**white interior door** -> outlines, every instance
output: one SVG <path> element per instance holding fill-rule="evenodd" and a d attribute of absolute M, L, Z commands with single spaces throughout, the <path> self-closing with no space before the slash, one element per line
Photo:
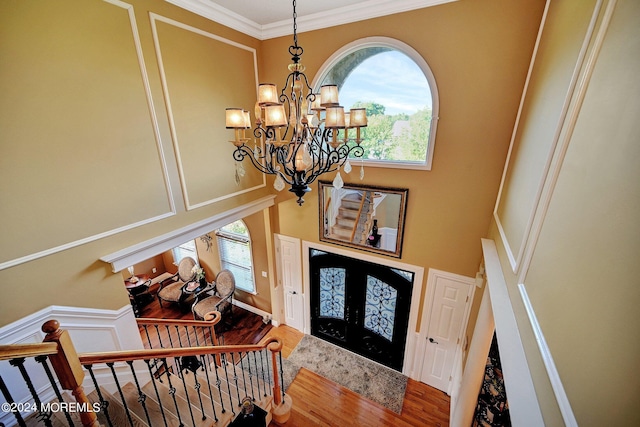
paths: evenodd
<path fill-rule="evenodd" d="M 285 324 L 302 332 L 304 331 L 304 295 L 302 285 L 300 240 L 298 239 L 276 234 L 275 239 L 276 255 L 277 259 L 278 285 L 283 287 L 284 311 Z"/>
<path fill-rule="evenodd" d="M 427 313 L 428 324 L 423 321 L 421 335 L 424 341 L 424 349 L 420 380 L 425 383 L 449 394 L 456 354 L 461 343 L 468 316 L 475 285 L 474 279 L 459 276 L 449 273 L 430 270 L 428 283 L 429 287 L 427 297 L 430 303 Z"/>

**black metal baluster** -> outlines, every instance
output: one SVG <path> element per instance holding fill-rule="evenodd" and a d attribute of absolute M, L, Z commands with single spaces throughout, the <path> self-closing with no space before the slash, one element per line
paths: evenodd
<path fill-rule="evenodd" d="M 231 352 L 231 361 L 233 368 L 233 377 L 237 393 L 238 401 L 238 406 L 240 406 L 241 402 L 241 400 L 239 392 L 238 378 L 235 361 L 233 352 Z"/>
<path fill-rule="evenodd" d="M 15 405 L 15 401 L 12 396 L 3 379 L 0 375 L 0 389 L 7 403 L 12 407 Z M 20 413 L 17 411 L 13 412 L 13 413 L 20 427 L 26 427 L 26 424 Z"/>
<path fill-rule="evenodd" d="M 159 326 L 160 325 L 156 324 L 153 326 L 155 327 L 158 338 L 159 343 L 161 348 L 165 348 L 164 347 L 162 340 L 161 334 L 159 330 Z"/>
<path fill-rule="evenodd" d="M 265 379 L 265 374 L 266 370 L 265 366 L 263 362 L 263 354 L 265 350 L 260 350 L 258 353 L 258 358 L 260 362 L 264 387 L 265 388 L 263 397 L 266 397 L 268 392 L 267 393 L 268 385 L 268 375 Z"/>
<path fill-rule="evenodd" d="M 221 388 L 221 381 L 218 370 L 218 369 L 217 365 L 215 370 L 214 368 L 214 371 L 216 375 L 216 385 L 218 389 L 219 396 L 223 415 L 226 411 L 226 410 L 224 406 L 224 402 L 222 393 Z"/>
<path fill-rule="evenodd" d="M 171 331 L 168 325 L 165 325 L 165 330 L 166 330 L 170 345 L 170 348 L 174 348 L 173 343 L 173 341 L 171 335 Z"/>
<path fill-rule="evenodd" d="M 194 377 L 194 389 L 196 390 L 199 401 L 200 407 L 202 414 L 202 420 L 206 420 L 206 416 L 202 399 L 202 396 L 200 391 L 202 386 L 197 375 L 197 370 L 202 366 L 202 362 L 195 356 L 184 356 L 182 361 L 183 365 L 183 369 L 187 370 L 192 372 Z"/>
<path fill-rule="evenodd" d="M 152 371 L 152 364 L 151 360 L 147 359 L 145 360 L 144 360 L 147 365 L 150 375 L 152 383 L 156 396 L 165 427 L 168 427 L 166 417 L 164 411 L 163 404 L 161 400 L 157 386 L 155 380 L 155 376 L 153 372 Z"/>
<path fill-rule="evenodd" d="M 146 335 L 147 341 L 150 349 L 154 348 L 153 347 L 150 337 L 148 329 L 148 325 L 144 324 L 146 325 L 143 325 L 144 330 Z"/>
<path fill-rule="evenodd" d="M 208 369 L 204 369 L 204 370 L 206 377 L 208 390 L 213 412 L 215 422 L 217 423 L 219 421 L 217 416 L 217 412 L 216 412 L 214 399 L 212 393 L 211 386 Z M 202 364 L 207 363 L 206 360 L 207 360 L 205 356 L 201 356 L 201 362 Z M 204 409 L 203 412 L 204 414 Z"/>
<path fill-rule="evenodd" d="M 52 413 L 51 411 L 43 412 L 41 411 L 42 403 L 34 387 L 30 377 L 24 366 L 25 358 L 16 358 L 9 361 L 12 366 L 17 367 L 21 374 L 33 398 L 38 411 L 38 419 L 40 419 L 44 422 L 47 427 L 52 427 L 51 419 Z"/>
<path fill-rule="evenodd" d="M 123 407 L 124 407 L 130 426 L 134 427 L 133 422 L 130 411 L 126 402 L 126 400 L 123 392 L 117 377 L 114 367 L 114 362 L 110 362 L 106 364 L 110 369 L 116 385 L 118 393 L 119 393 Z"/>
<path fill-rule="evenodd" d="M 247 359 L 246 361 L 248 365 L 249 372 L 248 373 L 250 381 L 250 384 L 249 384 L 251 392 L 250 394 L 253 402 L 254 401 L 255 401 L 252 383 L 251 380 L 251 371 L 250 362 L 248 354 L 248 352 L 246 352 L 243 358 L 241 353 L 240 356 L 240 367 L 242 374 L 244 386 L 246 397 L 249 397 L 249 393 L 247 391 L 246 377 L 245 373 L 246 373 L 243 363 L 243 359 Z"/>
<path fill-rule="evenodd" d="M 54 377 L 47 363 L 48 356 L 43 355 L 35 357 L 36 362 L 41 364 L 48 378 L 56 396 L 58 398 L 59 402 L 63 402 L 64 400 Z M 74 424 L 68 411 L 66 407 L 62 407 L 65 416 L 70 426 L 73 426 Z"/>
<path fill-rule="evenodd" d="M 149 425 L 152 425 L 146 404 L 146 400 L 147 396 L 141 389 L 137 376 L 133 367 L 133 361 L 127 361 L 126 363 L 129 365 L 134 381 L 136 388 L 138 392 L 138 401 L 142 406 Z"/>
<path fill-rule="evenodd" d="M 179 423 L 179 426 L 184 426 L 179 409 L 177 401 L 175 394 L 176 392 L 176 388 L 172 386 L 171 375 L 167 372 L 167 376 L 169 388 L 169 393 L 172 397 L 176 411 Z M 165 366 L 168 366 L 166 358 L 163 358 L 162 360 Z"/>
<path fill-rule="evenodd" d="M 195 420 L 192 409 L 190 399 L 189 397 L 182 365 L 179 358 L 175 357 L 175 363 L 177 364 L 179 375 L 182 381 L 183 387 L 185 393 L 187 404 L 192 422 L 192 425 L 196 426 L 195 425 Z"/>
<path fill-rule="evenodd" d="M 261 393 L 260 388 L 260 371 L 257 362 L 256 355 L 256 351 L 254 351 L 250 354 L 252 354 L 254 363 L 257 388 L 258 395 L 259 397 Z"/>
<path fill-rule="evenodd" d="M 177 325 L 175 325 L 176 332 L 178 336 L 178 340 L 180 348 L 181 347 L 183 347 L 182 342 L 182 340 L 180 334 L 179 326 Z"/>
<path fill-rule="evenodd" d="M 225 357 L 223 364 L 225 372 L 225 376 L 228 390 L 228 394 L 230 399 L 230 404 L 232 412 L 235 416 L 234 404 L 233 406 L 232 397 L 232 393 L 230 389 L 230 381 L 227 368 L 228 362 L 227 364 L 226 357 L 226 353 L 222 355 Z"/>
<path fill-rule="evenodd" d="M 186 335 L 187 343 L 188 343 L 188 347 L 191 347 L 191 340 L 188 328 L 187 326 L 184 326 L 185 331 Z"/>
<path fill-rule="evenodd" d="M 272 369 L 270 366 L 271 359 L 269 356 L 270 350 L 266 349 L 262 351 L 262 355 L 265 361 L 265 365 L 267 370 L 267 381 L 270 389 L 269 393 L 271 394 L 272 389 L 273 385 L 273 378 Z"/>
<path fill-rule="evenodd" d="M 283 400 L 285 396 L 284 382 L 284 378 L 282 360 L 282 354 L 281 350 L 278 354 L 279 357 L 280 383 L 282 395 Z"/>
<path fill-rule="evenodd" d="M 102 394 L 101 390 L 94 373 L 91 365 L 84 365 L 84 368 L 88 370 L 91 377 L 100 402 L 101 407 L 100 408 L 100 412 L 104 414 L 110 427 L 114 427 L 110 417 L 108 410 L 109 402 L 105 400 Z"/>

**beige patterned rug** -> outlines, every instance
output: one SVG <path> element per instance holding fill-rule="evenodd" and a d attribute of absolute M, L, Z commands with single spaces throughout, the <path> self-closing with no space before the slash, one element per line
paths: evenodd
<path fill-rule="evenodd" d="M 405 375 L 313 336 L 305 335 L 287 359 L 283 359 L 285 390 L 296 375 L 300 367 L 304 367 L 373 401 L 397 413 L 401 412 L 408 378 Z"/>

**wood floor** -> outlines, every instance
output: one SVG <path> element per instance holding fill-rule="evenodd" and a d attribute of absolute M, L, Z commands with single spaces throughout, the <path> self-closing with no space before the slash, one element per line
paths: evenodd
<path fill-rule="evenodd" d="M 398 414 L 306 369 L 302 368 L 286 392 L 293 399 L 293 407 L 290 418 L 282 427 L 333 426 L 337 427 L 358 426 L 374 427 L 431 426 L 449 426 L 449 396 L 442 392 L 417 381 L 409 379 L 406 390 L 401 414 Z M 286 326 L 274 327 L 269 324 L 264 324 L 261 317 L 235 306 L 234 307 L 234 327 L 228 330 L 216 329 L 217 333 L 223 335 L 225 344 L 231 345 L 247 343 L 256 343 L 266 336 L 278 336 L 283 342 L 283 357 L 287 358 L 304 335 L 298 331 Z M 156 299 L 141 310 L 141 317 L 194 319 L 189 311 L 178 309 L 167 304 L 161 309 Z M 278 423 L 272 422 L 268 427 L 280 427 Z"/>

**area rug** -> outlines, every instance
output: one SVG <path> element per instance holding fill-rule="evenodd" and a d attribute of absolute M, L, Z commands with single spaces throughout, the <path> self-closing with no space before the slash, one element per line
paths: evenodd
<path fill-rule="evenodd" d="M 397 413 L 401 413 L 404 396 L 408 378 L 402 374 L 365 358 L 320 339 L 306 334 L 283 364 L 285 368 L 285 388 L 286 390 L 289 376 L 303 367 L 359 394 Z"/>

